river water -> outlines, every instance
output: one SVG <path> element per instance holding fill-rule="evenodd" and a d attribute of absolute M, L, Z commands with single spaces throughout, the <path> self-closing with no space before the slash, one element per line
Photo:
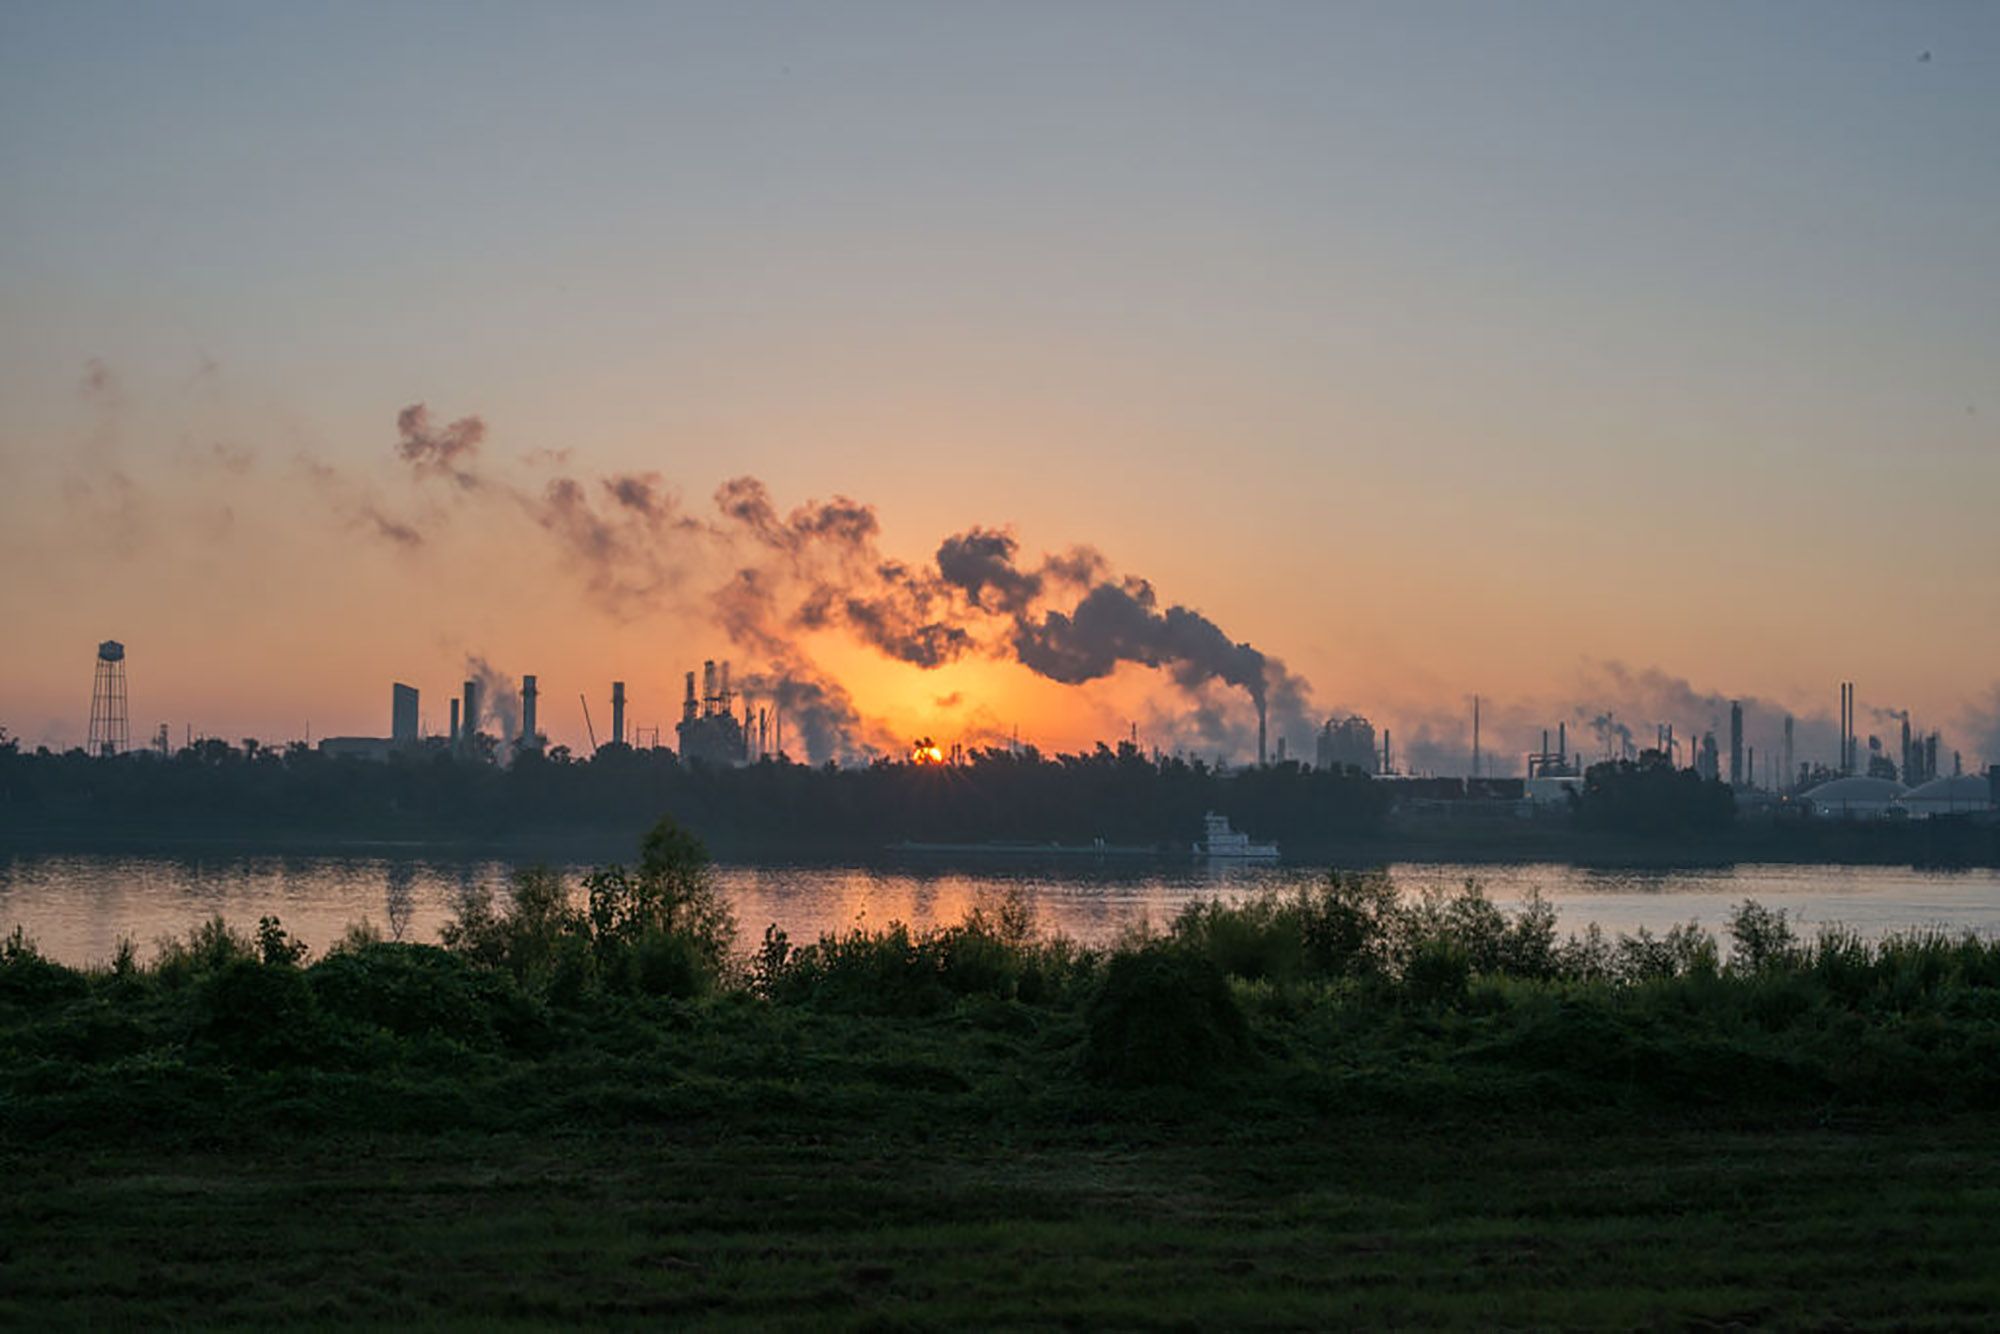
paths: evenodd
<path fill-rule="evenodd" d="M 501 893 L 513 868 L 503 861 L 359 856 L 0 855 L 0 933 L 18 924 L 51 957 L 78 964 L 108 960 L 121 937 L 132 937 L 146 955 L 154 942 L 217 914 L 246 929 L 264 914 L 277 915 L 294 935 L 321 950 L 360 920 L 405 940 L 432 942 L 467 887 L 487 886 Z M 1161 925 L 1190 900 L 1293 886 L 1319 874 L 1305 869 L 1200 864 L 1074 865 L 890 865 L 720 866 L 717 876 L 750 945 L 774 922 L 796 942 L 855 925 L 878 927 L 899 920 L 916 927 L 956 923 L 980 899 L 1016 888 L 1034 905 L 1040 927 L 1099 943 L 1144 920 Z M 1747 897 L 1786 910 L 1808 929 L 1837 921 L 1872 937 L 1893 931 L 1938 926 L 2000 937 L 2000 870 L 1922 871 L 1897 867 L 1762 865 L 1673 870 L 1605 870 L 1554 864 L 1483 866 L 1407 863 L 1388 868 L 1404 887 L 1453 886 L 1475 877 L 1498 903 L 1510 906 L 1536 887 L 1555 904 L 1565 931 L 1594 922 L 1613 933 L 1694 920 L 1719 932 L 1730 907 Z"/>

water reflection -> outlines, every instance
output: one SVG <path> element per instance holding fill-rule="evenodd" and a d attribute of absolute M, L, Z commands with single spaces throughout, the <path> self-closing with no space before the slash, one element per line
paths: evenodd
<path fill-rule="evenodd" d="M 20 923 L 53 956 L 74 962 L 108 960 L 121 936 L 133 937 L 146 953 L 161 935 L 177 935 L 217 912 L 244 928 L 266 913 L 280 917 L 293 934 L 322 950 L 364 919 L 391 939 L 432 942 L 465 893 L 486 890 L 503 895 L 512 867 L 500 861 L 364 857 L 0 855 L 0 932 Z M 983 897 L 1017 888 L 1034 907 L 1042 929 L 1103 943 L 1141 920 L 1161 925 L 1192 899 L 1296 886 L 1318 873 L 1292 867 L 1189 863 L 1175 864 L 724 866 L 717 872 L 748 946 L 773 922 L 797 941 L 856 926 L 878 928 L 898 920 L 917 928 L 958 922 Z M 2000 935 L 2000 872 L 1937 872 L 1895 867 L 1752 866 L 1685 870 L 1611 870 L 1549 865 L 1489 866 L 1413 863 L 1389 868 L 1407 888 L 1455 888 L 1472 877 L 1502 904 L 1514 904 L 1535 888 L 1553 900 L 1566 930 L 1595 920 L 1612 933 L 1695 920 L 1714 930 L 1744 897 L 1786 908 L 1807 927 L 1838 920 L 1869 934 L 1933 924 Z M 574 884 L 587 867 L 562 868 Z"/>

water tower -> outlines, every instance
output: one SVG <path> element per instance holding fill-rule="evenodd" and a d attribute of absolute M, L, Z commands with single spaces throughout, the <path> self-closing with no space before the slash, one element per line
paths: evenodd
<path fill-rule="evenodd" d="M 123 644 L 108 639 L 98 645 L 87 749 L 91 755 L 116 755 L 129 748 L 129 726 Z"/>

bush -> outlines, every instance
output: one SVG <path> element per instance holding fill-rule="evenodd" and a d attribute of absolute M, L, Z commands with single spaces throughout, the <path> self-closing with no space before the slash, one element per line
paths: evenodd
<path fill-rule="evenodd" d="M 1727 928 L 1733 943 L 1732 963 L 1754 972 L 1794 962 L 1798 951 L 1798 941 L 1788 922 L 1784 911 L 1767 909 L 1752 900 L 1745 899 L 1728 919 Z"/>
<path fill-rule="evenodd" d="M 29 1006 L 41 1006 L 83 995 L 89 988 L 82 974 L 43 957 L 33 942 L 25 938 L 22 928 L 17 925 L 12 933 L 0 942 L 0 1001 Z"/>
<path fill-rule="evenodd" d="M 374 942 L 331 955 L 305 972 L 315 999 L 324 1014 L 407 1038 L 440 1037 L 472 1045 L 488 1045 L 497 1038 L 518 1045 L 531 1041 L 544 1023 L 538 1010 L 505 973 L 477 967 L 463 958 L 434 946 Z"/>
<path fill-rule="evenodd" d="M 1422 941 L 1412 952 L 1405 968 L 1403 980 L 1406 994 L 1417 1003 L 1424 1005 L 1455 1006 L 1463 1003 L 1467 996 L 1472 970 L 1471 957 L 1462 943 L 1448 935 L 1438 935 Z"/>
<path fill-rule="evenodd" d="M 1247 1023 L 1221 968 L 1205 956 L 1173 943 L 1157 943 L 1111 956 L 1100 985 L 1085 1007 L 1086 1036 L 1082 1064 L 1088 1076 L 1109 1083 L 1129 1085 L 1197 1085 L 1249 1058 Z"/>
<path fill-rule="evenodd" d="M 648 995 L 687 999 L 706 994 L 713 989 L 717 979 L 715 959 L 694 937 L 686 933 L 655 929 L 642 935 L 630 951 L 631 986 L 638 991 Z"/>
<path fill-rule="evenodd" d="M 189 931 L 185 938 L 161 938 L 154 970 L 160 981 L 169 988 L 179 988 L 218 972 L 236 961 L 260 961 L 262 953 L 257 946 L 231 929 L 218 914 Z"/>
<path fill-rule="evenodd" d="M 322 1050 L 323 1028 L 313 994 L 302 971 L 288 965 L 272 966 L 247 958 L 236 958 L 200 979 L 192 1037 L 231 1062 L 255 1066 L 282 1065 L 309 1061 Z"/>

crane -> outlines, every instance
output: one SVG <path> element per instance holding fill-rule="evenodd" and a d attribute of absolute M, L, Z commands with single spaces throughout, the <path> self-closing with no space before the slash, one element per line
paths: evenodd
<path fill-rule="evenodd" d="M 580 693 L 579 698 L 586 721 L 586 726 L 592 748 L 593 757 L 598 748 L 594 733 L 594 727 L 591 722 L 586 696 Z"/>

